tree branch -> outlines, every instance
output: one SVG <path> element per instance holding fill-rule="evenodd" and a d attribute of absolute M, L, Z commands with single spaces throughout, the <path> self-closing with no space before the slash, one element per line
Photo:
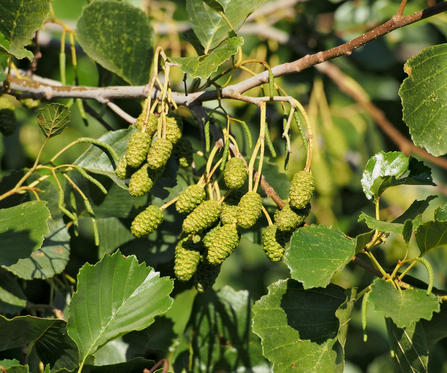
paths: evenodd
<path fill-rule="evenodd" d="M 100 88 L 72 86 L 60 86 L 11 77 L 10 82 L 10 93 L 21 98 L 47 99 L 58 98 L 75 98 L 92 99 L 104 104 L 114 99 L 135 99 L 146 98 L 149 92 L 147 86 L 140 86 L 132 87 L 120 86 Z M 295 61 L 276 66 L 272 70 L 275 77 L 299 72 L 328 60 L 345 55 L 350 55 L 353 51 L 374 40 L 385 35 L 398 28 L 404 27 L 416 22 L 438 14 L 447 10 L 447 1 L 405 17 L 394 16 L 392 19 L 357 38 L 329 50 L 309 55 Z M 220 98 L 228 98 L 251 102 L 248 97 L 241 95 L 248 90 L 268 82 L 268 70 L 240 83 L 222 88 Z M 179 93 L 172 93 L 173 99 L 178 105 L 189 106 L 203 102 L 217 99 L 217 92 L 213 90 L 184 95 Z M 151 95 L 155 98 L 160 93 L 155 88 Z"/>

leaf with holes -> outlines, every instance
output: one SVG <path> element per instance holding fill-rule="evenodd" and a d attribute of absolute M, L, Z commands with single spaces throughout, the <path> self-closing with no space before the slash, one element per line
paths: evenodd
<path fill-rule="evenodd" d="M 447 76 L 446 69 L 447 43 L 429 47 L 407 61 L 403 69 L 408 75 L 400 87 L 399 94 L 402 100 L 403 110 L 403 119 L 409 128 L 410 133 L 413 141 L 417 146 L 425 148 L 429 153 L 438 156 L 442 155 L 447 153 L 447 132 L 445 124 L 447 120 L 447 109 L 446 105 L 447 89 Z"/>

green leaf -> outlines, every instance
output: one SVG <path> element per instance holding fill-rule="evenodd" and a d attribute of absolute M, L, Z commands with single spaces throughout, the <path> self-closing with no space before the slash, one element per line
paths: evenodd
<path fill-rule="evenodd" d="M 303 227 L 293 234 L 290 247 L 285 254 L 285 262 L 290 269 L 291 273 L 291 278 L 302 282 L 305 289 L 316 287 L 324 287 L 329 284 L 334 274 L 344 268 L 354 255 L 355 249 L 355 242 L 347 238 L 345 234 L 335 227 L 320 226 L 312 225 Z"/>
<path fill-rule="evenodd" d="M 83 12 L 77 23 L 77 37 L 82 47 L 89 57 L 100 64 L 105 68 L 122 78 L 131 85 L 143 85 L 149 83 L 150 72 L 153 56 L 154 31 L 148 18 L 142 10 L 124 2 L 108 1 L 97 1 L 84 8 Z"/>
<path fill-rule="evenodd" d="M 144 329 L 154 321 L 154 317 L 165 312 L 171 307 L 172 299 L 168 296 L 174 286 L 168 277 L 160 278 L 158 273 L 144 264 L 139 264 L 134 256 L 125 258 L 118 250 L 113 256 L 105 255 L 103 259 L 95 265 L 85 264 L 81 269 L 78 275 L 78 287 L 70 304 L 67 330 L 69 335 L 75 342 L 79 350 L 79 361 L 81 365 L 98 349 L 108 342 L 131 331 Z"/>
<path fill-rule="evenodd" d="M 19 361 L 15 359 L 11 360 L 1 360 L 0 362 L 0 366 L 4 368 L 6 373 L 28 373 L 29 371 L 29 366 L 27 365 L 20 365 Z"/>
<path fill-rule="evenodd" d="M 440 207 L 435 210 L 434 217 L 436 221 L 445 222 L 447 221 L 447 204 L 443 205 L 445 206 Z"/>
<path fill-rule="evenodd" d="M 18 262 L 6 268 L 9 271 L 24 279 L 47 279 L 52 277 L 57 274 L 61 273 L 65 268 L 69 260 L 70 250 L 70 237 L 68 229 L 62 220 L 55 220 L 49 219 L 48 224 L 50 232 L 45 238 L 41 247 L 32 253 L 29 257 L 18 260 Z"/>
<path fill-rule="evenodd" d="M 439 196 L 433 195 L 429 195 L 426 199 L 421 201 L 415 200 L 411 205 L 404 213 L 394 220 L 393 219 L 392 223 L 398 223 L 403 224 L 408 220 L 412 220 L 413 230 L 416 230 L 420 223 L 422 219 L 422 215 L 428 207 L 430 202 Z"/>
<path fill-rule="evenodd" d="M 0 209 L 0 265 L 6 266 L 10 266 L 15 263 L 20 259 L 29 257 L 31 253 L 41 247 L 45 236 L 48 232 L 48 226 L 47 221 L 50 217 L 50 213 L 44 202 L 41 201 L 25 202 L 18 206 L 5 209 Z"/>
<path fill-rule="evenodd" d="M 357 235 L 355 239 L 356 241 L 355 254 L 357 254 L 362 251 L 371 240 L 375 232 L 374 230 L 372 231 Z"/>
<path fill-rule="evenodd" d="M 21 311 L 26 305 L 26 297 L 24 294 L 15 277 L 5 270 L 0 267 L 0 314 L 13 314 Z"/>
<path fill-rule="evenodd" d="M 140 373 L 145 371 L 149 371 L 155 365 L 155 361 L 145 359 L 142 357 L 138 357 L 123 363 L 107 365 L 98 366 L 92 365 L 85 365 L 82 370 L 82 373 Z M 57 373 L 75 373 L 66 369 L 62 369 L 57 371 Z M 156 372 L 162 372 L 157 370 Z"/>
<path fill-rule="evenodd" d="M 390 318 L 385 318 L 390 346 L 394 353 L 393 363 L 395 368 L 395 372 L 428 372 L 428 349 L 426 340 L 424 330 L 420 322 L 411 323 L 408 327 L 404 328 L 397 327 Z"/>
<path fill-rule="evenodd" d="M 244 41 L 242 37 L 233 37 L 226 40 L 215 49 L 207 55 L 194 57 L 184 57 L 178 58 L 170 57 L 169 61 L 178 66 L 182 72 L 187 73 L 195 78 L 207 79 L 212 73 L 216 72 L 219 66 L 229 59 L 229 58 L 237 53 L 239 47 L 243 45 Z"/>
<path fill-rule="evenodd" d="M 8 61 L 8 55 L 5 55 L 0 53 L 0 82 L 3 82 L 7 77 L 6 72 Z M 1 39 L 2 35 L 0 32 L 0 37 Z M 1 45 L 1 41 L 0 43 Z"/>
<path fill-rule="evenodd" d="M 374 198 L 378 198 L 387 188 L 398 185 L 435 185 L 431 177 L 431 169 L 412 157 L 408 158 L 401 152 L 390 152 L 386 153 L 382 151 L 370 158 L 363 172 L 363 176 L 361 181 L 364 192 L 368 199 Z"/>
<path fill-rule="evenodd" d="M 222 41 L 228 37 L 228 32 L 231 30 L 227 23 L 218 13 L 203 2 L 203 0 L 187 0 L 187 10 L 191 27 L 198 38 L 204 47 L 206 55 L 211 50 L 218 46 Z M 220 0 L 219 2 L 223 7 L 227 18 L 235 31 L 237 32 L 251 13 L 268 0 L 248 0 L 244 1 L 232 0 Z"/>
<path fill-rule="evenodd" d="M 447 44 L 441 44 L 424 49 L 421 53 L 408 60 L 404 67 L 404 71 L 409 75 L 403 82 L 399 91 L 403 107 L 403 119 L 409 128 L 412 139 L 416 146 L 425 148 L 429 153 L 438 156 L 442 155 L 447 153 L 447 134 L 445 130 L 445 124 L 447 120 L 447 109 L 445 106 L 447 76 L 445 72 L 445 57 L 447 53 Z"/>
<path fill-rule="evenodd" d="M 346 343 L 346 339 L 348 330 L 348 324 L 351 319 L 352 312 L 356 301 L 357 292 L 357 288 L 353 288 L 345 291 L 346 296 L 346 302 L 342 303 L 335 313 L 336 316 L 339 320 L 339 328 L 337 338 L 339 342 L 344 349 Z"/>
<path fill-rule="evenodd" d="M 115 173 L 116 162 L 109 154 L 98 147 L 93 145 L 91 145 L 73 164 L 83 167 L 87 171 L 93 173 L 104 175 L 110 178 L 119 186 L 124 189 L 127 189 L 125 182 L 117 177 Z M 99 138 L 98 140 L 108 144 L 108 145 L 112 146 L 120 158 L 126 153 L 128 142 L 132 134 L 138 130 L 133 126 L 128 129 L 113 131 L 107 133 Z"/>
<path fill-rule="evenodd" d="M 431 320 L 420 320 L 421 325 L 423 326 L 428 346 L 430 347 L 434 345 L 439 341 L 447 336 L 447 303 L 443 302 L 441 305 L 441 309 L 439 313 L 434 313 Z"/>
<path fill-rule="evenodd" d="M 387 222 L 379 220 L 376 219 L 362 212 L 358 218 L 358 222 L 360 222 L 364 221 L 368 227 L 368 228 L 372 229 L 376 229 L 382 232 L 387 233 L 391 232 L 399 234 L 403 234 L 404 224 L 400 224 Z"/>
<path fill-rule="evenodd" d="M 417 230 L 415 235 L 421 254 L 424 254 L 431 250 L 432 250 L 447 244 L 447 221 L 430 221 L 419 226 Z"/>
<path fill-rule="evenodd" d="M 320 289 L 305 290 L 301 284 L 293 280 L 281 280 L 269 286 L 268 295 L 264 296 L 254 304 L 253 330 L 262 340 L 264 354 L 273 364 L 273 372 L 280 372 L 292 371 L 293 367 L 297 372 L 334 372 L 339 370 L 343 363 L 343 357 L 340 353 L 339 344 L 336 338 L 339 325 L 339 321 L 335 315 L 336 310 L 347 300 L 343 289 L 331 283 L 326 289 Z"/>
<path fill-rule="evenodd" d="M 377 278 L 371 286 L 371 291 L 369 297 L 369 302 L 373 304 L 376 312 L 382 312 L 386 317 L 390 317 L 399 328 L 404 328 L 409 327 L 412 323 L 422 319 L 430 320 L 434 312 L 440 312 L 439 298 L 433 294 L 427 295 L 427 291 L 419 289 L 410 289 L 399 291 L 390 282 Z"/>
<path fill-rule="evenodd" d="M 222 6 L 218 1 L 214 0 L 202 0 L 204 3 L 217 12 L 224 12 L 224 8 Z"/>
<path fill-rule="evenodd" d="M 67 106 L 60 104 L 55 103 L 51 103 L 44 106 L 43 108 L 39 109 L 39 113 L 37 116 L 38 125 L 46 137 L 52 137 L 58 135 L 63 131 L 70 121 L 69 117 L 71 113 Z"/>
<path fill-rule="evenodd" d="M 251 311 L 252 303 L 248 291 L 236 291 L 227 286 L 217 292 L 211 291 L 207 293 L 198 293 L 194 301 L 193 308 L 182 339 L 176 350 L 174 365 L 174 370 L 181 372 L 184 368 L 189 372 L 214 372 L 225 371 L 229 372 L 244 371 L 269 371 L 269 364 L 262 355 L 260 340 L 251 332 Z"/>
<path fill-rule="evenodd" d="M 34 33 L 41 27 L 49 12 L 50 8 L 51 0 L 11 0 L 0 2 L 0 13 L 2 17 L 0 24 L 0 48 L 3 48 L 6 52 L 15 56 L 16 58 L 21 59 L 25 57 L 32 61 L 33 57 L 33 53 L 23 48 L 31 42 Z"/>

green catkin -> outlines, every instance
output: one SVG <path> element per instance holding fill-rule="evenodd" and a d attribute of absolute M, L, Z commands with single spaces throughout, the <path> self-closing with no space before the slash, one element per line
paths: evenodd
<path fill-rule="evenodd" d="M 142 196 L 149 192 L 153 186 L 156 180 L 160 177 L 164 170 L 164 167 L 156 170 L 149 169 L 147 163 L 131 176 L 128 190 L 130 195 L 136 197 Z"/>
<path fill-rule="evenodd" d="M 25 99 L 21 99 L 20 102 L 22 105 L 28 109 L 33 109 L 39 106 L 41 101 L 39 100 L 35 100 L 31 98 L 27 98 Z"/>
<path fill-rule="evenodd" d="M 201 203 L 191 214 L 187 216 L 183 223 L 183 231 L 188 234 L 196 233 L 212 226 L 214 222 L 216 222 L 219 217 L 221 212 L 221 208 L 220 204 L 216 201 L 212 200 L 208 200 Z"/>
<path fill-rule="evenodd" d="M 291 201 L 287 200 L 282 210 L 276 210 L 274 216 L 275 223 L 280 231 L 289 231 L 294 230 L 302 224 L 309 214 L 310 210 L 310 203 L 303 209 L 295 209 L 290 206 L 290 202 Z"/>
<path fill-rule="evenodd" d="M 290 187 L 289 192 L 290 206 L 296 209 L 301 209 L 305 208 L 310 201 L 312 197 L 313 193 L 315 189 L 315 179 L 309 172 L 305 171 L 300 171 L 294 174 Z"/>
<path fill-rule="evenodd" d="M 163 220 L 163 214 L 162 210 L 158 207 L 150 205 L 145 210 L 135 217 L 131 225 L 131 233 L 136 237 L 141 237 L 150 234 L 156 230 Z"/>
<path fill-rule="evenodd" d="M 198 292 L 205 292 L 211 290 L 220 272 L 221 265 L 213 265 L 205 260 L 199 263 L 197 270 L 195 274 L 194 279 L 195 286 Z"/>
<path fill-rule="evenodd" d="M 201 245 L 196 243 L 193 238 L 193 237 L 189 236 L 179 241 L 175 249 L 174 272 L 176 277 L 181 281 L 186 281 L 190 280 L 195 273 L 199 264 L 201 255 L 200 253 Z"/>
<path fill-rule="evenodd" d="M 323 128 L 322 133 L 328 153 L 332 156 L 338 159 L 343 159 L 348 151 L 349 150 L 349 146 L 346 139 L 345 135 L 341 129 L 337 125 L 333 125 L 328 128 Z"/>
<path fill-rule="evenodd" d="M 173 147 L 172 143 L 169 140 L 161 138 L 157 138 L 153 143 L 149 150 L 147 157 L 147 163 L 149 168 L 154 169 L 158 169 L 165 166 L 171 154 Z"/>
<path fill-rule="evenodd" d="M 172 144 L 176 144 L 180 139 L 182 136 L 183 126 L 183 122 L 182 118 L 178 115 L 174 113 L 169 114 L 172 116 L 166 116 L 166 139 L 172 143 Z"/>
<path fill-rule="evenodd" d="M 285 250 L 285 246 L 286 240 L 285 242 L 284 236 L 281 231 L 279 231 L 277 225 L 269 225 L 262 233 L 263 248 L 268 258 L 273 262 L 281 261 L 283 259 Z"/>
<path fill-rule="evenodd" d="M 152 113 L 149 116 L 147 125 L 144 127 L 144 121 L 146 113 L 144 112 L 143 111 L 137 119 L 137 120 L 135 124 L 138 130 L 142 132 L 143 128 L 144 128 L 146 133 L 150 136 L 151 136 L 157 131 L 158 127 L 158 119 L 156 115 Z"/>
<path fill-rule="evenodd" d="M 367 342 L 367 312 L 368 300 L 370 292 L 368 292 L 363 295 L 363 296 L 361 308 L 361 316 L 363 335 L 363 341 L 366 342 Z"/>
<path fill-rule="evenodd" d="M 108 193 L 104 186 L 97 180 L 87 173 L 82 167 L 75 165 L 72 166 L 85 178 L 94 184 L 105 194 L 107 194 Z"/>
<path fill-rule="evenodd" d="M 230 140 L 227 138 L 225 142 L 223 150 L 222 161 L 220 166 L 220 170 L 223 171 L 226 165 L 228 159 L 230 147 Z"/>
<path fill-rule="evenodd" d="M 237 223 L 240 227 L 245 228 L 249 228 L 254 225 L 261 214 L 262 210 L 262 198 L 258 193 L 254 192 L 247 192 L 241 199 L 238 205 L 237 212 Z"/>
<path fill-rule="evenodd" d="M 209 263 L 215 265 L 220 264 L 229 256 L 230 256 L 238 245 L 240 240 L 240 235 L 237 229 L 235 224 L 227 224 L 220 227 L 214 232 L 212 240 L 205 240 L 206 244 L 204 245 L 207 247 L 208 251 L 207 259 Z"/>
<path fill-rule="evenodd" d="M 190 213 L 199 205 L 205 200 L 206 194 L 203 188 L 197 185 L 190 185 L 180 194 L 178 199 L 175 205 L 178 212 L 181 213 Z"/>
<path fill-rule="evenodd" d="M 144 132 L 134 132 L 129 140 L 125 157 L 126 157 L 127 166 L 134 168 L 140 167 L 142 163 L 146 160 L 147 156 L 150 146 L 151 142 L 151 138 L 148 133 Z"/>
<path fill-rule="evenodd" d="M 127 166 L 127 163 L 126 158 L 124 155 L 119 161 L 116 166 L 115 172 L 118 178 L 122 179 L 126 179 L 130 177 L 131 175 L 131 173 Z"/>
<path fill-rule="evenodd" d="M 239 191 L 233 191 L 222 203 L 221 220 L 223 224 L 237 224 L 237 207 L 243 194 Z"/>
<path fill-rule="evenodd" d="M 205 123 L 204 128 L 205 144 L 205 148 L 206 152 L 209 152 L 210 150 L 210 120 L 209 120 Z"/>
<path fill-rule="evenodd" d="M 181 167 L 186 168 L 190 167 L 193 162 L 193 154 L 194 152 L 192 144 L 189 139 L 183 137 L 174 145 L 173 149 L 172 154 L 174 158 Z"/>
<path fill-rule="evenodd" d="M 105 149 L 106 150 L 111 154 L 114 159 L 118 161 L 120 159 L 114 148 L 110 145 L 102 141 L 95 139 L 87 137 L 81 137 L 83 138 L 78 138 L 75 143 L 89 143 Z"/>
<path fill-rule="evenodd" d="M 246 166 L 243 160 L 239 158 L 233 157 L 227 163 L 224 170 L 224 179 L 226 186 L 230 189 L 237 189 L 243 186 L 248 175 Z"/>

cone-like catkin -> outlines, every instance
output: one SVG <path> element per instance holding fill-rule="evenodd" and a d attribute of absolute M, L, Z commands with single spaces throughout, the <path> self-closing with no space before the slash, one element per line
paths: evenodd
<path fill-rule="evenodd" d="M 172 154 L 174 158 L 180 166 L 185 168 L 190 167 L 193 161 L 193 155 L 194 151 L 191 142 L 187 138 L 183 137 L 174 145 L 173 149 Z"/>
<path fill-rule="evenodd" d="M 156 230 L 163 220 L 163 212 L 157 206 L 150 205 L 142 212 L 135 218 L 131 225 L 131 231 L 133 235 L 137 237 L 141 237 L 150 234 Z"/>
<path fill-rule="evenodd" d="M 238 245 L 240 240 L 240 235 L 237 229 L 235 224 L 227 224 L 220 227 L 215 231 L 213 235 L 212 240 L 204 240 L 204 243 L 208 250 L 207 260 L 211 264 L 215 265 L 220 264 L 229 256 L 230 256 Z"/>
<path fill-rule="evenodd" d="M 209 263 L 205 260 L 205 261 L 199 263 L 194 279 L 195 285 L 198 292 L 205 292 L 211 290 L 220 272 L 221 265 L 213 265 Z"/>
<path fill-rule="evenodd" d="M 138 132 L 133 133 L 128 143 L 127 149 L 125 157 L 126 157 L 127 166 L 134 168 L 137 168 L 146 160 L 149 149 L 151 142 L 151 137 L 145 132 Z"/>
<path fill-rule="evenodd" d="M 178 199 L 175 205 L 178 212 L 183 213 L 188 213 L 192 212 L 195 208 L 205 200 L 206 194 L 203 188 L 197 185 L 190 185 L 180 194 Z"/>
<path fill-rule="evenodd" d="M 238 205 L 237 212 L 237 223 L 240 227 L 245 228 L 249 228 L 255 224 L 260 215 L 262 211 L 262 198 L 258 193 L 254 192 L 247 192 L 241 199 Z"/>
<path fill-rule="evenodd" d="M 196 233 L 211 226 L 220 216 L 221 208 L 217 201 L 212 200 L 208 200 L 201 203 L 191 214 L 187 216 L 183 223 L 183 231 L 188 234 Z"/>
<path fill-rule="evenodd" d="M 302 224 L 309 214 L 310 210 L 310 204 L 306 205 L 306 207 L 302 209 L 294 209 L 290 206 L 290 202 L 287 200 L 282 210 L 276 210 L 274 216 L 275 223 L 280 231 L 288 231 L 295 230 L 298 226 Z"/>
<path fill-rule="evenodd" d="M 135 197 L 142 196 L 149 192 L 153 186 L 156 180 L 160 177 L 163 172 L 164 168 L 153 170 L 149 169 L 147 163 L 131 176 L 128 190 L 130 195 Z"/>
<path fill-rule="evenodd" d="M 237 224 L 237 207 L 243 194 L 239 191 L 233 191 L 229 196 L 225 198 L 221 205 L 222 205 L 221 220 L 223 224 Z"/>
<path fill-rule="evenodd" d="M 140 115 L 137 119 L 136 123 L 135 124 L 137 128 L 141 131 L 145 128 L 145 132 L 150 136 L 151 136 L 157 131 L 158 125 L 158 119 L 154 113 L 150 114 L 148 120 L 146 127 L 144 127 L 144 120 L 146 113 L 144 112 L 140 114 Z"/>
<path fill-rule="evenodd" d="M 190 236 L 189 236 L 181 240 L 180 240 L 175 249 L 174 272 L 177 278 L 181 281 L 187 281 L 192 278 L 196 270 L 200 260 L 200 251 L 201 245 L 194 242 L 194 239 Z"/>
<path fill-rule="evenodd" d="M 230 189 L 237 189 L 242 187 L 248 175 L 246 166 L 243 160 L 239 158 L 233 157 L 226 163 L 224 171 L 224 179 L 226 186 Z"/>
<path fill-rule="evenodd" d="M 269 225 L 262 233 L 262 237 L 263 247 L 265 252 L 267 256 L 271 261 L 276 262 L 282 260 L 284 256 L 285 246 L 286 241 L 284 235 L 281 231 L 279 231 L 277 225 Z"/>
<path fill-rule="evenodd" d="M 298 171 L 294 176 L 291 183 L 289 191 L 290 204 L 293 208 L 297 209 L 301 209 L 305 207 L 310 201 L 312 197 L 313 193 L 315 189 L 315 179 L 309 172 L 305 171 Z"/>
<path fill-rule="evenodd" d="M 171 116 L 167 116 L 166 119 L 166 139 L 169 140 L 172 144 L 176 144 L 179 141 L 182 136 L 183 127 L 183 123 L 182 119 L 179 115 L 172 113 Z"/>
<path fill-rule="evenodd" d="M 123 179 L 129 178 L 131 176 L 131 172 L 129 171 L 127 165 L 126 158 L 125 156 L 121 157 L 121 158 L 116 166 L 115 172 L 118 178 Z"/>
<path fill-rule="evenodd" d="M 147 157 L 147 163 L 149 168 L 154 169 L 158 169 L 165 166 L 171 154 L 172 150 L 172 144 L 169 140 L 161 138 L 157 138 L 153 143 L 149 150 Z"/>

